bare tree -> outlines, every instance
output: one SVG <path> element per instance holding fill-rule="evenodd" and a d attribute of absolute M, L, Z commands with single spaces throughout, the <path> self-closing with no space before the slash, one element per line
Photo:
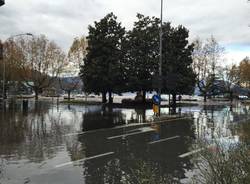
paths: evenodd
<path fill-rule="evenodd" d="M 38 95 L 43 90 L 49 87 L 62 71 L 65 64 L 65 55 L 64 53 L 57 44 L 49 40 L 43 35 L 30 39 L 26 39 L 23 37 L 18 40 L 17 45 L 21 48 L 23 56 L 20 59 L 20 65 L 19 63 L 20 71 L 20 75 L 27 85 L 32 88 L 35 93 L 36 100 L 38 99 Z"/>
<path fill-rule="evenodd" d="M 219 70 L 219 78 L 221 82 L 221 86 L 224 93 L 228 93 L 231 101 L 232 102 L 233 100 L 234 86 L 238 84 L 239 84 L 240 80 L 239 68 L 235 65 L 231 65 L 231 66 L 220 67 Z"/>
<path fill-rule="evenodd" d="M 86 52 L 87 45 L 87 41 L 85 37 L 80 37 L 82 38 L 75 38 L 72 44 L 68 53 L 67 64 L 64 66 L 63 71 L 61 74 L 61 76 L 60 81 L 59 79 L 61 89 L 68 93 L 68 100 L 70 100 L 70 98 L 71 92 L 81 87 L 81 81 L 79 77 L 80 66 L 83 64 L 83 59 L 85 58 L 87 51 Z"/>
<path fill-rule="evenodd" d="M 208 101 L 207 100 L 207 97 L 210 91 L 212 94 L 213 90 L 214 83 L 217 73 L 217 69 L 219 60 L 220 60 L 224 50 L 224 48 L 219 45 L 213 36 L 210 37 L 212 38 L 207 39 L 205 43 L 204 43 L 199 39 L 198 39 L 194 41 L 193 62 L 193 68 L 197 75 L 197 85 L 199 89 L 204 97 L 204 102 Z"/>
<path fill-rule="evenodd" d="M 84 64 L 83 63 L 83 59 L 86 57 L 88 44 L 87 39 L 84 37 L 80 37 L 82 38 L 75 38 L 72 44 L 68 53 L 68 55 L 69 61 L 74 63 L 74 64 L 77 68 L 79 71 L 80 65 Z"/>

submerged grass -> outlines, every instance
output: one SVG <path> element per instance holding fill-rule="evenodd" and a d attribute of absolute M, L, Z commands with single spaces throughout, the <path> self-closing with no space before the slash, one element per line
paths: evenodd
<path fill-rule="evenodd" d="M 199 143 L 199 147 L 203 150 L 197 154 L 194 158 L 195 166 L 195 174 L 192 178 L 192 183 L 197 184 L 246 184 L 250 183 L 250 157 L 249 146 L 244 143 L 226 143 L 215 141 L 212 146 L 207 142 L 204 141 Z"/>

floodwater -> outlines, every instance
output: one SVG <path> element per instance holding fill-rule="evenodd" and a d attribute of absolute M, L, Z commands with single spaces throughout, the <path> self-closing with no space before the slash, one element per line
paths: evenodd
<path fill-rule="evenodd" d="M 212 139 L 216 137 L 233 137 L 237 139 L 250 140 L 250 133 L 247 122 L 250 116 L 249 107 L 236 102 L 232 107 L 226 105 L 185 107 L 176 109 L 176 115 L 170 120 L 156 120 L 152 123 L 153 110 L 133 109 L 119 109 L 97 106 L 71 106 L 54 103 L 47 101 L 36 102 L 30 101 L 27 109 L 21 102 L 0 106 L 0 184 L 52 184 L 79 184 L 117 184 L 126 182 L 135 183 L 141 179 L 154 177 L 159 179 L 163 177 L 170 183 L 180 180 L 184 182 L 193 167 L 191 151 L 198 137 Z M 171 110 L 162 108 L 162 114 L 168 115 Z M 240 124 L 244 125 L 244 129 L 234 129 Z M 185 113 L 188 117 L 182 117 Z"/>

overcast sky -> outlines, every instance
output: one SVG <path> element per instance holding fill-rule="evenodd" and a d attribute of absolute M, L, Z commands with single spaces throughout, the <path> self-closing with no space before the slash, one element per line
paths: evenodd
<path fill-rule="evenodd" d="M 5 39 L 12 35 L 21 33 L 30 32 L 36 35 L 44 34 L 57 43 L 66 51 L 70 46 L 74 37 L 88 34 L 88 25 L 93 24 L 94 20 L 99 20 L 105 16 L 108 12 L 114 12 L 125 27 L 129 30 L 133 25 L 133 23 L 136 19 L 136 13 L 140 13 L 151 16 L 160 16 L 160 0 L 5 0 L 6 4 L 0 8 L 0 39 Z M 190 30 L 191 40 L 197 37 L 205 39 L 213 35 L 226 49 L 226 56 L 228 63 L 237 62 L 246 56 L 250 54 L 250 3 L 247 3 L 247 0 L 164 0 L 164 21 L 170 21 L 174 25 L 182 24 Z"/>

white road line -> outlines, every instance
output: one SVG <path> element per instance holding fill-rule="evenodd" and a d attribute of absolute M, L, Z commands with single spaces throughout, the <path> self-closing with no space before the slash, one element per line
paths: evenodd
<path fill-rule="evenodd" d="M 147 144 L 152 144 L 164 142 L 166 141 L 176 139 L 181 137 L 179 136 L 172 136 L 174 137 L 170 137 L 168 138 L 162 139 L 155 141 L 150 142 Z"/>
<path fill-rule="evenodd" d="M 159 123 L 168 122 L 181 120 L 185 119 L 189 119 L 192 117 L 184 117 L 182 118 L 176 118 L 165 120 L 158 121 L 152 122 L 136 123 L 125 125 L 119 126 L 112 128 L 105 128 L 94 130 L 84 132 L 74 133 L 67 134 L 63 135 L 64 137 L 68 136 L 81 135 L 85 134 L 98 132 L 108 130 L 114 130 L 123 128 L 127 128 L 137 126 L 147 126 L 152 124 L 153 123 L 157 124 Z"/>
<path fill-rule="evenodd" d="M 154 129 L 149 128 L 145 130 L 142 129 L 140 132 L 137 132 L 125 134 L 115 136 L 109 137 L 106 139 L 110 140 L 114 139 L 119 138 L 130 136 L 142 134 L 155 131 Z"/>
<path fill-rule="evenodd" d="M 186 154 L 179 155 L 179 158 L 184 158 L 194 154 L 202 151 L 203 150 L 205 149 L 203 148 L 195 150 L 194 150 L 190 152 L 184 153 Z"/>
<path fill-rule="evenodd" d="M 84 132 L 78 132 L 80 133 L 75 132 L 77 133 L 71 133 L 63 135 L 64 137 L 71 136 L 84 134 Z"/>
<path fill-rule="evenodd" d="M 55 166 L 55 168 L 59 168 L 64 167 L 69 165 L 73 165 L 74 163 L 81 162 L 94 159 L 101 157 L 111 155 L 115 153 L 113 152 L 108 152 L 103 154 L 92 156 L 93 157 L 89 157 L 82 159 L 74 161 L 61 164 Z"/>

